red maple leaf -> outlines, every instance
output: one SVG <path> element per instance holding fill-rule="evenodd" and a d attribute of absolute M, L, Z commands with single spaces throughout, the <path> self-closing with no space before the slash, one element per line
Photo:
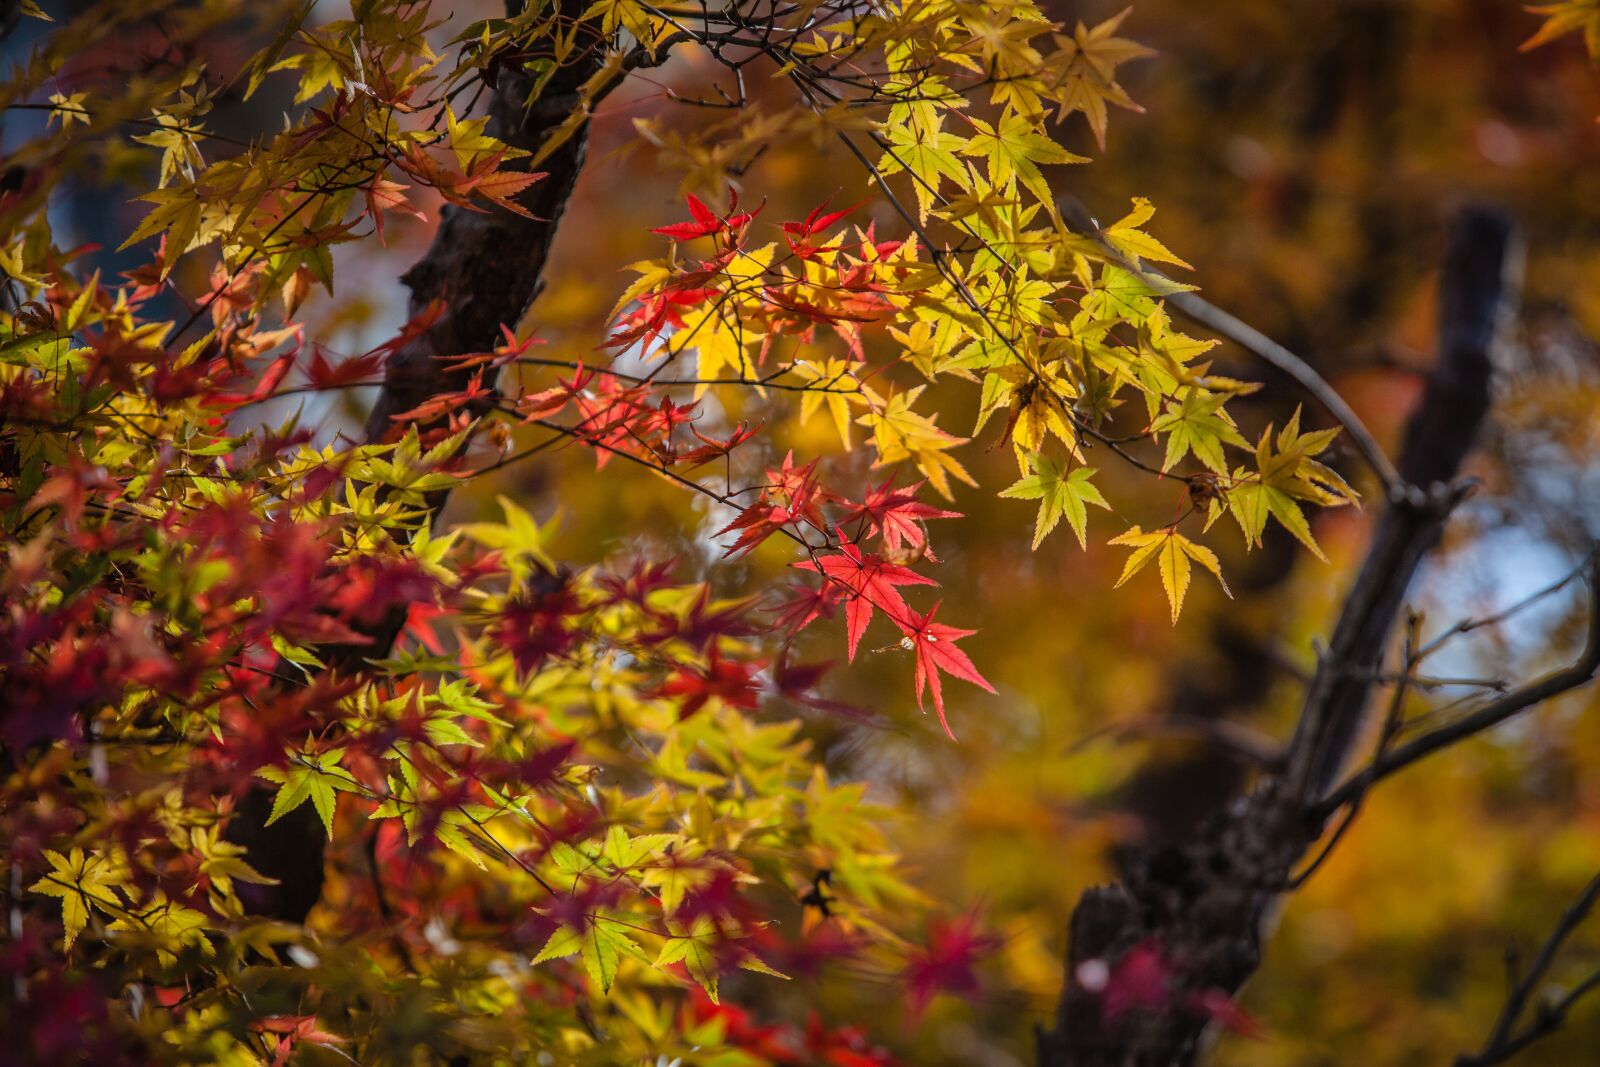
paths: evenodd
<path fill-rule="evenodd" d="M 662 696 L 683 697 L 679 710 L 679 720 L 685 719 L 697 712 L 714 696 L 731 706 L 754 711 L 759 704 L 760 690 L 754 678 L 764 664 L 753 661 L 723 660 L 717 647 L 713 644 L 705 669 L 682 666 L 661 687 Z"/>
<path fill-rule="evenodd" d="M 995 692 L 994 688 L 977 670 L 967 655 L 956 646 L 955 641 L 977 632 L 956 628 L 932 621 L 940 605 L 936 604 L 924 617 L 910 612 L 910 625 L 900 623 L 916 654 L 915 676 L 919 705 L 922 709 L 924 686 L 931 688 L 940 724 L 951 739 L 955 737 L 948 724 L 942 698 L 940 671 L 972 683 L 991 693 Z"/>
<path fill-rule="evenodd" d="M 725 550 L 725 555 L 749 551 L 788 524 L 803 520 L 820 530 L 827 530 L 827 525 L 819 506 L 832 495 L 821 487 L 815 477 L 816 461 L 796 468 L 791 450 L 779 468 L 769 468 L 766 472 L 768 482 L 755 502 L 746 508 L 728 525 L 718 532 L 718 536 L 736 530 L 742 531 L 736 542 Z"/>
<path fill-rule="evenodd" d="M 892 476 L 881 485 L 873 489 L 862 503 L 850 505 L 840 524 L 846 524 L 859 518 L 868 522 L 868 533 L 881 533 L 885 552 L 899 553 L 903 545 L 923 551 L 929 559 L 937 560 L 928 546 L 926 531 L 922 524 L 928 520 L 961 517 L 959 513 L 942 509 L 917 500 L 916 493 L 926 482 L 918 482 L 902 489 L 895 489 Z"/>
<path fill-rule="evenodd" d="M 849 658 L 854 659 L 860 640 L 876 608 L 882 610 L 904 630 L 918 618 L 895 588 L 904 585 L 937 585 L 933 580 L 890 562 L 877 555 L 864 555 L 854 544 L 843 544 L 838 553 L 823 556 L 815 560 L 796 563 L 797 568 L 816 571 L 845 587 L 851 596 L 846 605 L 846 615 Z"/>
<path fill-rule="evenodd" d="M 980 990 L 975 965 L 1000 946 L 1001 940 L 997 935 L 982 932 L 977 915 L 969 912 L 952 920 L 933 919 L 929 924 L 926 947 L 912 952 L 902 972 L 908 991 L 907 1010 L 913 1020 L 920 1016 L 933 996 L 941 992 L 970 997 Z"/>
<path fill-rule="evenodd" d="M 334 389 L 360 382 L 366 382 L 379 368 L 383 362 L 381 354 L 371 353 L 352 357 L 333 363 L 325 358 L 321 346 L 313 346 L 310 365 L 305 369 L 308 382 L 314 389 Z"/>
<path fill-rule="evenodd" d="M 680 454 L 677 458 L 677 462 L 691 468 L 702 465 L 714 459 L 729 455 L 733 449 L 751 438 L 760 429 L 759 425 L 752 427 L 748 421 L 741 421 L 730 436 L 725 439 L 705 436 L 692 426 L 689 428 L 695 437 L 704 442 L 703 446 Z"/>
<path fill-rule="evenodd" d="M 1212 988 L 1190 994 L 1185 1000 L 1186 1005 L 1192 1010 L 1211 1019 L 1223 1028 L 1247 1038 L 1258 1039 L 1264 1035 L 1264 1030 L 1259 1020 L 1242 1009 L 1235 1000 L 1220 988 Z"/>
<path fill-rule="evenodd" d="M 1102 1022 L 1108 1026 L 1114 1025 L 1129 1013 L 1135 1011 L 1160 1011 L 1170 1003 L 1172 996 L 1172 972 L 1159 943 L 1153 938 L 1147 938 L 1134 946 L 1112 965 L 1101 959 L 1086 960 L 1078 966 L 1074 976 L 1079 985 L 1099 998 Z"/>
<path fill-rule="evenodd" d="M 823 247 L 812 244 L 810 238 L 827 229 L 861 206 L 863 201 L 849 207 L 822 215 L 825 204 L 813 210 L 802 222 L 783 222 L 782 229 L 793 253 L 803 259 L 828 251 L 836 251 L 838 246 Z"/>
<path fill-rule="evenodd" d="M 793 634 L 803 629 L 819 617 L 831 619 L 839 602 L 844 599 L 845 590 L 841 585 L 825 579 L 817 587 L 801 584 L 790 585 L 792 595 L 772 609 L 776 615 L 775 626 L 780 630 Z"/>
<path fill-rule="evenodd" d="M 686 197 L 686 203 L 693 217 L 692 221 L 655 228 L 651 232 L 680 241 L 684 241 L 728 231 L 738 231 L 755 216 L 752 212 L 737 213 L 737 192 L 730 188 L 730 203 L 728 216 L 720 217 L 690 192 Z"/>

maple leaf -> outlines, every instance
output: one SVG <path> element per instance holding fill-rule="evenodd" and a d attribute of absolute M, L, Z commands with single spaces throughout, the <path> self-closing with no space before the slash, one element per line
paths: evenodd
<path fill-rule="evenodd" d="M 1145 567 L 1153 559 L 1157 560 L 1164 589 L 1169 601 L 1173 624 L 1177 621 L 1192 578 L 1191 560 L 1199 563 L 1216 577 L 1226 594 L 1232 596 L 1222 576 L 1218 559 L 1211 550 L 1188 539 L 1171 527 L 1146 533 L 1136 525 L 1112 540 L 1110 544 L 1128 546 L 1134 549 L 1115 585 L 1119 587 Z"/>
<path fill-rule="evenodd" d="M 1590 60 L 1600 61 L 1600 0 L 1564 0 L 1559 3 L 1528 7 L 1524 10 L 1546 17 L 1546 22 L 1520 46 L 1522 51 L 1532 50 L 1570 33 L 1582 33 Z"/>
<path fill-rule="evenodd" d="M 1323 562 L 1327 562 L 1297 501 L 1304 500 L 1324 506 L 1338 506 L 1355 502 L 1356 494 L 1334 471 L 1314 459 L 1336 439 L 1338 428 L 1302 433 L 1299 428 L 1300 412 L 1299 408 L 1273 440 L 1273 426 L 1266 427 L 1256 447 L 1257 470 L 1236 469 L 1233 486 L 1226 493 L 1226 506 L 1239 526 L 1248 546 L 1259 546 L 1268 517 L 1274 518 Z M 1222 511 L 1222 500 L 1212 500 L 1207 525 Z"/>
<path fill-rule="evenodd" d="M 1062 67 L 1053 80 L 1055 89 L 1061 92 L 1058 120 L 1075 111 L 1083 112 L 1102 149 L 1105 145 L 1108 103 L 1136 112 L 1144 111 L 1116 81 L 1116 68 L 1125 62 L 1154 55 L 1154 51 L 1133 41 L 1114 36 L 1116 31 L 1133 9 L 1129 8 L 1090 29 L 1079 21 L 1071 38 L 1056 34 L 1055 41 L 1059 49 L 1051 59 Z"/>
<path fill-rule="evenodd" d="M 863 554 L 856 545 L 847 543 L 837 552 L 793 564 L 798 569 L 814 571 L 842 586 L 851 595 L 846 604 L 848 659 L 854 660 L 858 646 L 875 609 L 880 609 L 902 628 L 916 617 L 897 590 L 898 585 L 937 585 L 933 580 L 871 554 Z"/>
<path fill-rule="evenodd" d="M 847 360 L 829 359 L 824 361 L 801 361 L 794 365 L 795 372 L 813 384 L 816 388 L 809 388 L 801 393 L 801 420 L 807 423 L 825 404 L 844 447 L 848 452 L 852 447 L 850 432 L 851 415 L 850 402 L 864 403 L 864 396 Z"/>
<path fill-rule="evenodd" d="M 869 411 L 856 421 L 872 430 L 878 457 L 873 466 L 878 468 L 910 458 L 937 491 L 947 500 L 953 499 L 948 479 L 952 476 L 969 485 L 977 484 L 959 461 L 947 454 L 947 450 L 967 441 L 942 430 L 929 418 L 912 410 L 910 406 L 924 390 L 924 385 L 905 392 L 895 393 L 877 410 Z"/>
<path fill-rule="evenodd" d="M 940 671 L 972 683 L 991 693 L 996 691 L 978 671 L 966 654 L 956 646 L 955 641 L 976 633 L 932 621 L 940 606 L 937 602 L 925 616 L 910 612 L 907 622 L 896 621 L 905 634 L 904 640 L 916 654 L 915 678 L 919 708 L 923 708 L 924 688 L 931 689 L 939 722 L 952 741 L 957 740 L 947 721 L 942 694 Z"/>
<path fill-rule="evenodd" d="M 215 951 L 205 933 L 208 918 L 197 911 L 172 902 L 158 890 L 148 903 L 137 910 L 126 909 L 107 927 L 108 931 L 129 934 L 135 937 L 155 939 L 156 947 L 157 962 L 170 966 L 177 960 L 173 948 L 192 947 L 209 956 Z"/>
<path fill-rule="evenodd" d="M 693 220 L 655 228 L 650 232 L 671 238 L 676 241 L 686 241 L 740 229 L 753 218 L 753 213 L 736 213 L 737 193 L 730 190 L 730 214 L 726 217 L 719 216 L 692 193 L 686 194 L 686 202 Z"/>
<path fill-rule="evenodd" d="M 636 942 L 617 928 L 613 921 L 598 917 L 582 935 L 581 958 L 592 980 L 601 987 L 602 992 L 609 993 L 614 981 L 621 957 L 625 955 L 648 962 L 648 957 Z"/>
<path fill-rule="evenodd" d="M 303 1041 L 307 1043 L 328 1046 L 346 1043 L 345 1039 L 334 1034 L 321 1030 L 316 1015 L 296 1016 L 281 1015 L 267 1017 L 253 1021 L 249 1027 L 252 1031 L 276 1035 L 277 1045 L 271 1067 L 286 1067 L 297 1043 Z"/>
<path fill-rule="evenodd" d="M 1094 468 L 1079 467 L 1068 471 L 1063 464 L 1037 452 L 1028 454 L 1030 473 L 1000 493 L 1003 498 L 1040 500 L 1031 548 L 1037 549 L 1042 540 L 1054 529 L 1064 514 L 1080 543 L 1080 547 L 1086 549 L 1087 504 L 1110 510 L 1110 506 L 1091 480 L 1096 473 Z"/>
<path fill-rule="evenodd" d="M 968 172 L 961 164 L 956 154 L 965 143 L 960 137 L 942 129 L 942 120 L 936 117 L 930 120 L 916 120 L 903 124 L 891 123 L 887 130 L 885 152 L 877 167 L 885 175 L 905 170 L 912 175 L 921 220 L 925 222 L 942 181 L 947 179 L 963 189 L 969 186 Z"/>
<path fill-rule="evenodd" d="M 1161 1011 L 1172 999 L 1172 970 L 1156 938 L 1150 937 L 1133 946 L 1111 967 L 1102 960 L 1088 960 L 1078 966 L 1075 978 L 1085 988 L 1098 996 L 1102 1019 L 1106 1025 L 1114 1025 L 1132 1011 Z"/>
<path fill-rule="evenodd" d="M 1167 411 L 1152 422 L 1150 428 L 1153 433 L 1167 435 L 1166 450 L 1162 468 L 1165 472 L 1191 451 L 1209 470 L 1225 474 L 1228 469 L 1223 445 L 1248 446 L 1223 407 L 1228 397 L 1226 393 L 1210 393 L 1194 387 L 1182 389 L 1180 400 L 1168 403 Z"/>
<path fill-rule="evenodd" d="M 379 175 L 373 178 L 364 191 L 368 214 L 372 217 L 378 242 L 384 245 L 384 211 L 402 211 L 424 222 L 428 221 L 425 213 L 409 204 L 403 192 L 410 187 L 385 179 Z"/>
<path fill-rule="evenodd" d="M 1132 199 L 1133 209 L 1128 215 L 1104 228 L 1100 234 L 1107 242 L 1138 266 L 1142 259 L 1172 264 L 1188 269 L 1193 269 L 1191 265 L 1175 255 L 1160 242 L 1139 228 L 1154 215 L 1155 209 L 1148 199 L 1140 197 Z"/>
<path fill-rule="evenodd" d="M 721 968 L 716 951 L 716 927 L 709 917 L 701 917 L 694 925 L 692 932 L 672 935 L 663 946 L 655 961 L 657 968 L 681 962 L 689 974 L 704 990 L 713 1003 L 718 1003 L 718 981 Z"/>
<path fill-rule="evenodd" d="M 65 934 L 64 947 L 68 948 L 85 927 L 92 907 L 98 910 L 120 912 L 125 905 L 116 890 L 126 884 L 126 871 L 123 865 L 101 854 L 73 847 L 66 856 L 52 850 L 45 850 L 43 855 L 51 863 L 52 871 L 29 887 L 32 892 L 60 899 Z"/>
<path fill-rule="evenodd" d="M 1242 1009 L 1235 999 L 1218 987 L 1189 993 L 1185 998 L 1185 1006 L 1196 1013 L 1210 1019 L 1227 1030 L 1249 1039 L 1261 1039 L 1264 1035 L 1264 1029 L 1259 1020 Z"/>
<path fill-rule="evenodd" d="M 963 996 L 973 996 L 980 990 L 976 965 L 1001 946 L 1001 937 L 981 931 L 978 915 L 969 913 L 952 920 L 934 920 L 929 924 L 925 948 L 919 948 L 911 955 L 902 971 L 908 994 L 907 1013 L 914 1020 L 920 1017 L 935 994 L 943 992 Z"/>
<path fill-rule="evenodd" d="M 328 835 L 332 840 L 332 821 L 339 792 L 359 792 L 360 788 L 347 772 L 338 766 L 345 749 L 335 748 L 319 753 L 306 752 L 292 756 L 288 768 L 265 767 L 256 772 L 258 776 L 280 785 L 265 825 L 271 825 L 309 799 L 312 803 Z"/>
<path fill-rule="evenodd" d="M 812 237 L 837 223 L 862 205 L 865 201 L 823 215 L 823 205 L 811 211 L 803 221 L 782 223 L 782 229 L 792 252 L 803 260 L 825 252 L 834 251 L 837 247 L 822 247 L 811 243 Z"/>
<path fill-rule="evenodd" d="M 774 626 L 782 632 L 797 633 L 819 618 L 832 618 L 838 604 L 845 599 L 846 590 L 837 583 L 824 579 L 817 587 L 798 583 L 789 587 L 791 595 L 771 610 L 776 614 Z"/>
<path fill-rule="evenodd" d="M 716 644 L 712 644 L 704 669 L 681 665 L 659 690 L 664 697 L 681 698 L 678 715 L 680 720 L 689 718 L 714 697 L 730 707 L 754 710 L 759 705 L 760 689 L 754 679 L 764 665 L 757 661 L 723 660 Z"/>
<path fill-rule="evenodd" d="M 871 491 L 863 502 L 849 505 L 841 519 L 841 526 L 861 519 L 867 522 L 867 534 L 881 533 L 885 552 L 898 554 L 905 545 L 926 553 L 931 560 L 935 558 L 928 547 L 925 522 L 933 519 L 960 518 L 961 514 L 921 502 L 916 499 L 916 492 L 926 482 L 916 482 L 902 489 L 895 489 L 892 476 Z"/>
<path fill-rule="evenodd" d="M 704 435 L 691 425 L 690 432 L 698 439 L 703 442 L 702 446 L 680 454 L 676 458 L 676 462 L 692 469 L 718 458 L 726 457 L 736 448 L 753 437 L 760 427 L 751 425 L 746 421 L 741 421 L 727 438 L 717 438 Z"/>
<path fill-rule="evenodd" d="M 961 148 L 963 154 L 982 158 L 986 161 L 988 181 L 994 186 L 1001 188 L 1009 187 L 1013 181 L 1019 182 L 1043 202 L 1053 202 L 1049 187 L 1038 167 L 1042 164 L 1068 164 L 1089 162 L 1086 158 L 1070 152 L 1058 145 L 1021 114 L 1007 112 L 993 126 L 976 118 L 967 118 L 977 132 Z"/>

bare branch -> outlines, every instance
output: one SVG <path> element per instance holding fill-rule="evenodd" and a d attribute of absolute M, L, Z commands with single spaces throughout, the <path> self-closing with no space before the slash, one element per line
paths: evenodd
<path fill-rule="evenodd" d="M 1204 1046 L 1209 1019 L 1184 1007 L 1188 993 L 1237 990 L 1259 966 L 1263 927 L 1327 822 L 1314 803 L 1342 765 L 1359 732 L 1388 638 L 1417 565 L 1436 542 L 1452 507 L 1466 491 L 1453 483 L 1487 410 L 1494 325 L 1513 285 L 1512 226 L 1503 215 L 1480 208 L 1464 212 L 1454 224 L 1442 284 L 1439 361 L 1411 423 L 1399 468 L 1401 480 L 1424 489 L 1392 496 L 1309 691 L 1284 772 L 1238 798 L 1183 842 L 1136 847 L 1124 861 L 1122 883 L 1088 890 L 1073 914 L 1064 988 L 1052 1029 L 1040 1031 L 1039 1067 L 1164 1067 L 1194 1064 Z M 1104 1019 L 1098 994 L 1077 981 L 1078 966 L 1093 959 L 1114 963 L 1140 944 L 1153 943 L 1181 967 L 1170 976 L 1172 1003 L 1113 1023 Z M 1396 713 L 1392 710 L 1379 755 L 1394 736 Z M 1549 685 L 1523 694 L 1530 702 L 1548 696 Z M 1414 639 L 1403 677 L 1415 668 Z"/>
<path fill-rule="evenodd" d="M 1492 615 L 1476 618 L 1466 618 L 1454 624 L 1423 646 L 1419 653 L 1419 659 L 1430 656 L 1455 637 L 1482 628 L 1498 625 L 1563 589 L 1575 579 L 1590 569 L 1600 549 L 1592 549 L 1588 556 L 1564 576 L 1555 582 Z"/>
<path fill-rule="evenodd" d="M 1567 992 L 1553 1004 L 1541 1006 L 1534 1018 L 1522 1031 L 1516 1033 L 1515 1028 L 1530 999 L 1549 970 L 1560 948 L 1573 931 L 1586 919 L 1600 899 L 1600 875 L 1596 875 L 1563 914 L 1526 973 L 1511 989 L 1493 1028 L 1481 1049 L 1476 1054 L 1463 1054 L 1456 1059 L 1454 1067 L 1488 1067 L 1505 1061 L 1534 1042 L 1554 1032 L 1563 1022 L 1568 1011 L 1576 1001 L 1600 983 L 1600 971 L 1590 975 Z"/>
<path fill-rule="evenodd" d="M 1589 682 L 1600 669 L 1600 561 L 1591 557 L 1589 575 L 1592 597 L 1588 635 L 1584 650 L 1575 662 L 1491 702 L 1456 720 L 1395 748 L 1333 790 L 1320 805 L 1320 812 L 1326 814 L 1353 800 L 1373 784 L 1433 753 L 1491 728 L 1524 711 Z"/>

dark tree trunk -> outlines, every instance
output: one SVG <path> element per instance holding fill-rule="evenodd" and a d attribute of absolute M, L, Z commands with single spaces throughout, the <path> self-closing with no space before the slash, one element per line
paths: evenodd
<path fill-rule="evenodd" d="M 1164 1067 L 1197 1063 L 1210 1020 L 1193 997 L 1209 990 L 1235 994 L 1259 966 L 1264 926 L 1291 882 L 1291 873 L 1323 831 L 1321 798 L 1347 758 L 1364 716 L 1376 667 L 1417 564 L 1437 540 L 1459 490 L 1452 485 L 1487 413 L 1493 336 L 1509 297 L 1507 265 L 1515 261 L 1512 226 L 1501 214 L 1471 208 L 1459 216 L 1452 229 L 1442 280 L 1438 362 L 1419 407 L 1410 421 L 1400 468 L 1408 484 L 1389 502 L 1306 702 L 1285 769 L 1228 804 L 1185 843 L 1150 845 L 1130 851 L 1121 883 L 1087 890 L 1070 922 L 1066 983 L 1053 1027 L 1039 1034 L 1040 1067 Z M 1099 992 L 1081 982 L 1082 965 L 1096 960 L 1111 968 L 1138 945 L 1154 946 L 1171 975 L 1163 1006 L 1107 1019 Z"/>
<path fill-rule="evenodd" d="M 537 295 L 556 229 L 583 165 L 587 141 L 586 127 L 580 129 L 539 164 L 547 174 L 516 199 L 536 217 L 530 219 L 495 207 L 484 214 L 446 206 L 428 252 L 402 277 L 411 291 L 409 313 L 415 317 L 437 299 L 445 308 L 432 326 L 399 349 L 386 363 L 384 383 L 367 422 L 366 440 L 380 443 L 400 428 L 394 418 L 436 395 L 464 389 L 472 372 L 449 368 L 443 358 L 491 350 L 502 341 L 501 324 L 514 327 Z M 250 790 L 228 827 L 227 839 L 246 847 L 249 862 L 280 884 L 254 887 L 240 896 L 254 913 L 300 923 L 319 899 L 323 880 L 325 832 L 309 804 L 267 827 L 271 793 L 258 785 Z M 516 148 L 535 151 L 580 103 L 579 88 L 599 70 L 604 50 L 597 38 L 554 74 L 537 100 L 524 107 L 533 83 L 517 71 L 502 69 L 490 103 L 488 133 Z M 404 613 L 396 610 L 367 629 L 368 644 L 324 649 L 321 657 L 334 672 L 358 665 L 363 658 L 385 656 L 403 625 Z M 575 18 L 588 4 L 560 0 L 560 11 Z M 429 497 L 434 515 L 445 505 L 446 493 Z M 508 11 L 520 9 L 520 0 L 507 0 Z M 487 386 L 494 386 L 492 369 L 484 371 Z M 295 684 L 290 671 L 284 671 L 284 684 Z"/>

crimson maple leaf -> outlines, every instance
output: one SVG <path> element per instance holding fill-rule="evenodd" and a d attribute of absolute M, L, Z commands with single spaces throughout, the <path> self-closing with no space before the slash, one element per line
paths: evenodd
<path fill-rule="evenodd" d="M 860 640 L 876 608 L 882 610 L 904 630 L 917 618 L 895 587 L 905 585 L 937 585 L 933 580 L 872 554 L 863 554 L 855 544 L 842 544 L 839 552 L 794 564 L 797 568 L 815 571 L 844 586 L 852 594 L 846 605 L 846 615 L 849 659 L 854 659 Z"/>
<path fill-rule="evenodd" d="M 838 246 L 812 246 L 810 239 L 815 235 L 829 228 L 862 205 L 863 201 L 846 208 L 825 214 L 821 213 L 825 204 L 814 209 L 803 221 L 782 223 L 782 229 L 793 254 L 804 259 L 829 251 L 836 251 Z"/>
<path fill-rule="evenodd" d="M 983 932 L 977 914 L 968 913 L 951 920 L 933 919 L 928 927 L 926 947 L 912 952 L 902 973 L 908 992 L 907 1011 L 913 1020 L 919 1018 L 934 995 L 945 992 L 961 996 L 971 996 L 980 991 L 976 965 L 982 958 L 1000 947 L 1001 939 L 994 934 Z"/>
<path fill-rule="evenodd" d="M 932 560 L 937 559 L 928 547 L 926 530 L 922 524 L 928 520 L 961 517 L 960 513 L 939 508 L 916 499 L 916 493 L 926 482 L 920 481 L 901 489 L 895 489 L 892 476 L 881 485 L 873 489 L 862 503 L 850 505 L 840 523 L 846 524 L 859 518 L 867 521 L 867 533 L 881 533 L 885 552 L 898 554 L 904 545 L 923 552 Z"/>
<path fill-rule="evenodd" d="M 652 229 L 652 233 L 667 236 L 678 242 L 738 229 L 753 219 L 753 212 L 736 213 L 738 194 L 730 188 L 730 202 L 729 215 L 725 218 L 719 216 L 691 193 L 686 196 L 687 205 L 694 220 Z"/>
<path fill-rule="evenodd" d="M 690 430 L 700 441 L 704 442 L 703 446 L 683 453 L 676 457 L 678 463 L 693 468 L 704 464 L 714 459 L 727 456 L 737 447 L 755 435 L 761 426 L 752 426 L 746 421 L 741 421 L 728 438 L 721 439 L 704 435 L 691 425 Z"/>
<path fill-rule="evenodd" d="M 679 710 L 679 720 L 686 719 L 698 711 L 713 697 L 719 698 L 732 707 L 754 710 L 759 704 L 760 690 L 755 677 L 764 665 L 756 661 L 723 660 L 717 647 L 713 645 L 704 670 L 689 666 L 681 666 L 661 687 L 661 695 L 683 698 Z"/>
<path fill-rule="evenodd" d="M 978 671 L 966 654 L 957 647 L 955 642 L 977 631 L 960 629 L 932 621 L 939 607 L 938 603 L 924 616 L 909 612 L 909 623 L 899 623 L 916 654 L 915 677 L 919 707 L 923 708 L 923 695 L 925 686 L 931 690 L 940 724 L 951 739 L 956 739 L 948 724 L 942 697 L 940 671 L 972 683 L 991 693 L 997 692 Z"/>
<path fill-rule="evenodd" d="M 838 604 L 846 594 L 842 586 L 825 579 L 816 587 L 800 584 L 791 585 L 789 597 L 772 609 L 776 613 L 775 628 L 792 634 L 797 633 L 819 617 L 831 619 Z"/>

